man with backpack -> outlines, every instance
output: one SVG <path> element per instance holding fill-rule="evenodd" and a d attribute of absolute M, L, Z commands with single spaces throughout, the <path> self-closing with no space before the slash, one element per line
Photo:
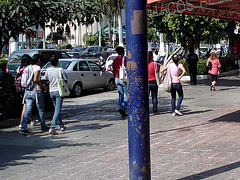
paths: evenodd
<path fill-rule="evenodd" d="M 39 116 L 41 124 L 41 129 L 43 132 L 49 130 L 49 126 L 48 128 L 45 123 L 44 102 L 44 96 L 42 91 L 46 91 L 46 89 L 42 83 L 40 81 L 40 71 L 41 57 L 39 54 L 35 54 L 31 60 L 31 65 L 27 66 L 24 70 L 22 76 L 21 85 L 26 89 L 25 96 L 24 100 L 25 100 L 27 108 L 23 116 L 22 123 L 22 127 L 20 133 L 26 135 L 30 133 L 27 129 L 27 124 L 28 118 L 31 113 L 34 104 L 35 102 L 39 112 Z"/>

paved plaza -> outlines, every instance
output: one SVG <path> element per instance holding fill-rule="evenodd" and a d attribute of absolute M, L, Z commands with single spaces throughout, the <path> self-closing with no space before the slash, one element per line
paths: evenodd
<path fill-rule="evenodd" d="M 66 124 L 68 128 L 65 132 L 60 132 L 58 128 L 59 135 L 55 136 L 40 132 L 40 126 L 29 127 L 32 132 L 31 136 L 24 136 L 19 134 L 17 125 L 12 127 L 4 128 L 0 129 L 0 180 L 18 180 L 22 179 L 31 180 L 42 179 L 73 180 L 77 179 L 82 180 L 103 180 L 107 179 L 116 180 L 125 180 L 129 179 L 128 160 L 128 138 L 127 119 L 122 119 L 117 111 L 118 97 L 117 91 L 107 92 L 99 92 L 85 95 L 79 98 L 65 98 L 63 105 L 63 120 Z M 240 178 L 240 80 L 236 74 L 219 77 L 215 92 L 210 92 L 210 79 L 198 81 L 198 86 L 189 86 L 187 82 L 183 82 L 184 96 L 181 111 L 184 115 L 173 117 L 170 111 L 170 95 L 159 88 L 159 107 L 160 115 L 152 115 L 152 104 L 150 104 L 150 118 L 151 160 L 151 175 L 153 180 L 200 179 L 216 180 L 227 179 L 236 180 Z M 47 114 L 47 124 L 50 124 L 51 114 Z"/>

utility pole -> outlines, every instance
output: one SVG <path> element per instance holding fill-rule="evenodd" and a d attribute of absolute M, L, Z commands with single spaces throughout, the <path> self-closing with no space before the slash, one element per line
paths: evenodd
<path fill-rule="evenodd" d="M 140 179 L 145 180 L 151 180 L 150 155 L 150 144 L 149 109 L 148 71 L 147 52 L 148 48 L 147 37 L 147 0 L 125 0 L 126 14 L 126 43 L 127 49 L 126 54 L 127 58 L 128 90 L 128 128 L 129 150 L 129 180 L 136 180 Z"/>

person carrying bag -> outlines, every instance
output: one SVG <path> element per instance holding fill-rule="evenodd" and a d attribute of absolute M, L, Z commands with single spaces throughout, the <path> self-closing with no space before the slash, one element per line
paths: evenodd
<path fill-rule="evenodd" d="M 52 119 L 51 128 L 50 126 L 49 133 L 55 135 L 59 134 L 55 131 L 55 129 L 57 123 L 60 127 L 60 130 L 63 131 L 67 128 L 66 127 L 62 121 L 61 116 L 61 111 L 63 100 L 63 96 L 69 95 L 69 91 L 65 89 L 67 82 L 67 76 L 63 69 L 58 67 L 59 66 L 59 62 L 58 58 L 54 55 L 50 58 L 50 62 L 52 66 L 53 67 L 49 67 L 46 72 L 46 77 L 49 83 L 49 92 L 55 109 L 54 110 L 54 114 Z"/>

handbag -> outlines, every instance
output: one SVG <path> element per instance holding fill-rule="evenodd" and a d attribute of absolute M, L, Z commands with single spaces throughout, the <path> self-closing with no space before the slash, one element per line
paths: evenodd
<path fill-rule="evenodd" d="M 127 82 L 127 73 L 126 68 L 124 64 L 124 57 L 123 55 L 122 62 L 122 66 L 120 66 L 119 73 L 119 79 L 123 81 L 123 82 Z"/>
<path fill-rule="evenodd" d="M 206 64 L 206 68 L 207 70 L 212 67 L 212 64 L 210 59 L 209 58 Z"/>
<path fill-rule="evenodd" d="M 161 84 L 161 79 L 159 73 L 158 66 L 157 68 L 157 64 L 158 63 L 154 62 L 154 69 L 156 80 L 157 85 L 160 86 Z"/>
<path fill-rule="evenodd" d="M 58 77 L 57 82 L 59 93 L 59 95 L 62 97 L 69 96 L 70 94 L 70 92 L 66 84 L 64 79 L 62 77 L 61 69 L 63 68 L 59 68 L 59 79 Z"/>
<path fill-rule="evenodd" d="M 163 81 L 163 87 L 164 91 L 169 92 L 167 93 L 171 92 L 172 82 L 171 74 L 170 73 L 170 65 L 168 65 L 167 70 L 167 72 Z"/>

